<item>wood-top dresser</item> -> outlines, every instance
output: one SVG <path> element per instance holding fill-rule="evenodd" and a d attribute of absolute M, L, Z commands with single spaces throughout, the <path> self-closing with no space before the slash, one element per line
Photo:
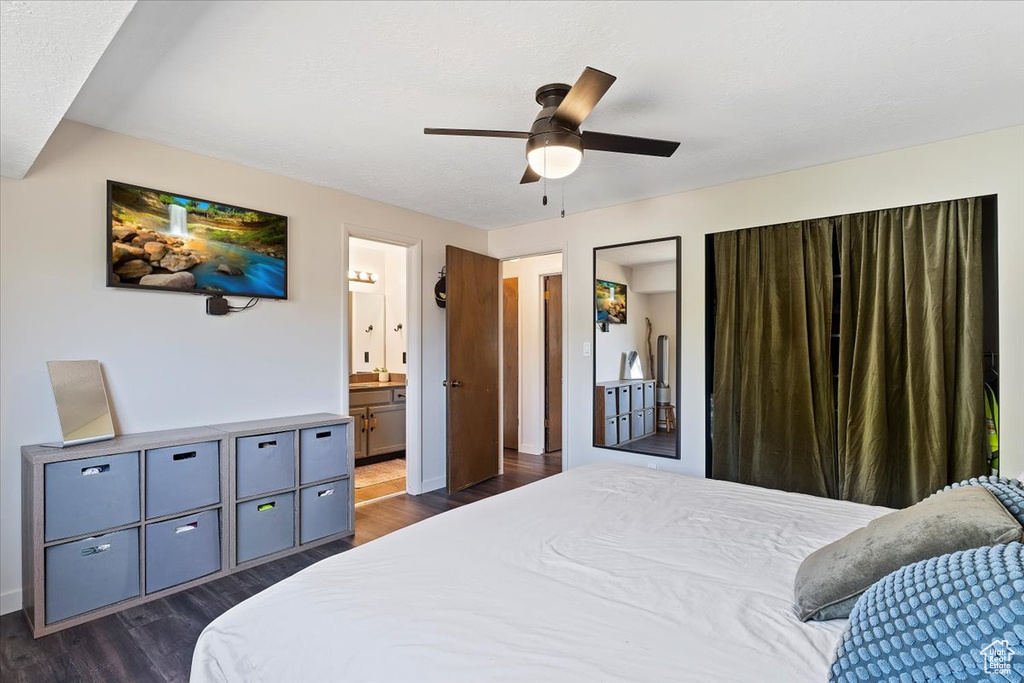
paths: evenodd
<path fill-rule="evenodd" d="M 39 445 L 22 447 L 23 602 L 25 615 L 36 638 L 320 544 L 354 534 L 353 418 L 323 413 L 319 414 L 126 435 L 106 441 L 60 449 Z"/>

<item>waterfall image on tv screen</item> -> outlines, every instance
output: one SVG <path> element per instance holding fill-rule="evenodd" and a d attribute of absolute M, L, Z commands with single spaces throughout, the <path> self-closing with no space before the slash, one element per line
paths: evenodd
<path fill-rule="evenodd" d="M 108 180 L 108 197 L 110 261 L 108 271 L 108 286 L 282 299 L 286 298 L 287 217 L 153 189 Z"/>
<path fill-rule="evenodd" d="M 596 280 L 595 299 L 596 322 L 604 322 L 612 324 L 626 324 L 627 320 L 626 311 L 627 285 L 603 280 Z"/>

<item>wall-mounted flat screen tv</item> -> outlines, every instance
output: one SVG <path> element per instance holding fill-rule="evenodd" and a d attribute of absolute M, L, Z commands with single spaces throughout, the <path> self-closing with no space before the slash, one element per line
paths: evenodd
<path fill-rule="evenodd" d="M 115 181 L 107 181 L 108 253 L 107 284 L 112 287 L 177 291 L 202 294 L 287 299 L 287 217 L 279 215 L 166 191 L 152 189 Z"/>
<path fill-rule="evenodd" d="M 627 320 L 626 314 L 627 292 L 627 285 L 598 279 L 596 280 L 595 299 L 596 321 L 614 324 L 626 324 Z"/>

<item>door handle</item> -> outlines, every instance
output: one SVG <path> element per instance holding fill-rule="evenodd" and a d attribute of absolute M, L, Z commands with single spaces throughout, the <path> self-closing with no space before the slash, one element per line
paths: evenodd
<path fill-rule="evenodd" d="M 458 388 L 462 386 L 463 386 L 463 382 L 456 380 L 449 383 L 452 388 Z"/>

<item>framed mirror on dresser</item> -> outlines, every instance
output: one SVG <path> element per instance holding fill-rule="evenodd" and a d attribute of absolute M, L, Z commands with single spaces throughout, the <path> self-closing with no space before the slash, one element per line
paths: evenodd
<path fill-rule="evenodd" d="M 593 358 L 594 383 L 593 414 L 593 445 L 597 447 L 677 459 L 681 456 L 675 409 L 679 381 L 680 237 L 671 237 L 598 247 L 593 251 L 594 307 Z"/>

